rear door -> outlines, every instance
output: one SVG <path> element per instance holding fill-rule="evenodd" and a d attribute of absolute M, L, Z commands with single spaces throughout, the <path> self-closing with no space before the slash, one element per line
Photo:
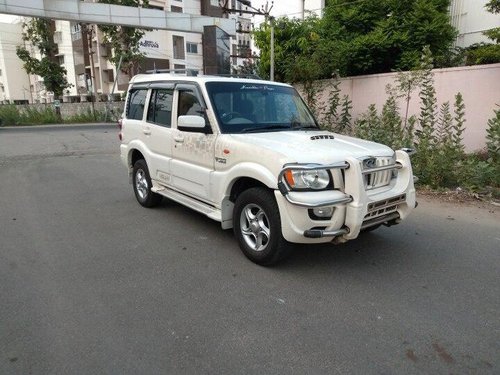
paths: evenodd
<path fill-rule="evenodd" d="M 172 112 L 174 88 L 173 84 L 162 83 L 160 84 L 150 84 L 151 94 L 146 117 L 145 130 L 146 142 L 151 152 L 152 156 L 149 167 L 150 177 L 163 185 L 170 185 L 171 181 L 170 166 L 172 155 L 172 139 L 173 135 L 172 122 Z"/>
<path fill-rule="evenodd" d="M 145 130 L 147 134 L 144 121 L 143 121 L 145 113 L 144 112 L 146 105 L 148 90 L 147 85 L 134 85 L 129 91 L 125 116 L 125 124 L 124 124 L 126 135 L 126 141 L 137 139 L 144 141 L 145 139 Z"/>

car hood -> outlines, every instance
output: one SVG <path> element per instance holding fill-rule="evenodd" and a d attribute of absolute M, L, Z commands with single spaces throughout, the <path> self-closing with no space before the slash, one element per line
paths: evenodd
<path fill-rule="evenodd" d="M 289 162 L 308 163 L 331 163 L 344 161 L 346 157 L 383 156 L 392 156 L 394 152 L 391 148 L 380 144 L 325 131 L 282 131 L 276 132 L 236 134 L 232 136 L 240 142 L 254 145 L 257 152 L 261 147 L 282 154 Z"/>

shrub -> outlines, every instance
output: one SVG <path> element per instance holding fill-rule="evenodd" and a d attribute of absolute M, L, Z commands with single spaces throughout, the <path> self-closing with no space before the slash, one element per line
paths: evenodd
<path fill-rule="evenodd" d="M 356 136 L 389 145 L 395 149 L 414 145 L 417 149 L 417 153 L 413 158 L 413 168 L 421 183 L 432 188 L 454 188 L 458 186 L 474 191 L 499 190 L 500 182 L 500 109 L 495 111 L 495 116 L 488 121 L 487 140 L 487 151 L 484 155 L 476 154 L 466 155 L 463 143 L 463 136 L 465 120 L 465 106 L 461 93 L 456 94 L 452 112 L 449 102 L 443 103 L 438 109 L 432 70 L 432 60 L 429 54 L 424 51 L 420 73 L 413 72 L 398 74 L 396 86 L 387 88 L 389 96 L 380 115 L 373 104 L 367 110 L 356 122 L 354 131 Z M 421 106 L 418 118 L 410 117 L 407 122 L 402 117 L 395 98 L 405 98 L 407 109 L 411 91 L 418 87 Z M 410 80 L 413 86 L 407 85 Z"/>
<path fill-rule="evenodd" d="M 14 105 L 9 104 L 5 105 L 0 105 L 0 126 L 7 126 L 18 125 L 20 122 L 20 116 L 21 118 L 18 108 Z"/>
<path fill-rule="evenodd" d="M 30 125 L 45 124 L 52 124 L 61 123 L 61 119 L 56 113 L 52 106 L 47 106 L 43 108 L 39 109 L 35 107 L 28 106 L 24 108 L 21 114 L 21 123 Z"/>
<path fill-rule="evenodd" d="M 95 110 L 93 114 L 90 108 L 87 108 L 86 110 L 75 115 L 65 118 L 64 121 L 66 123 L 89 123 L 105 121 L 106 115 L 105 111 L 101 111 Z"/>

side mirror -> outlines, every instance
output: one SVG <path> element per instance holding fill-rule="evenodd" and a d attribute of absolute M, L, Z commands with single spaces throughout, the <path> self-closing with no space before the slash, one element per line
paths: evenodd
<path fill-rule="evenodd" d="M 177 122 L 179 130 L 183 129 L 188 131 L 194 129 L 204 129 L 206 125 L 206 123 L 204 117 L 198 116 L 188 115 L 178 116 Z"/>

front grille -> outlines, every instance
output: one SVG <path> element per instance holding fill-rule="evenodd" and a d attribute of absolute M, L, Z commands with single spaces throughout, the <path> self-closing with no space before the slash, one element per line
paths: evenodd
<path fill-rule="evenodd" d="M 368 205 L 368 211 L 364 219 L 366 221 L 378 217 L 386 215 L 390 213 L 396 212 L 399 207 L 399 204 L 406 202 L 406 193 L 398 196 L 384 200 L 373 202 Z"/>
<path fill-rule="evenodd" d="M 387 170 L 371 173 L 365 174 L 365 186 L 366 190 L 369 190 L 389 185 L 390 182 L 393 176 L 393 170 Z M 393 157 L 380 157 L 376 158 L 374 167 L 381 167 L 395 164 L 395 161 Z"/>

